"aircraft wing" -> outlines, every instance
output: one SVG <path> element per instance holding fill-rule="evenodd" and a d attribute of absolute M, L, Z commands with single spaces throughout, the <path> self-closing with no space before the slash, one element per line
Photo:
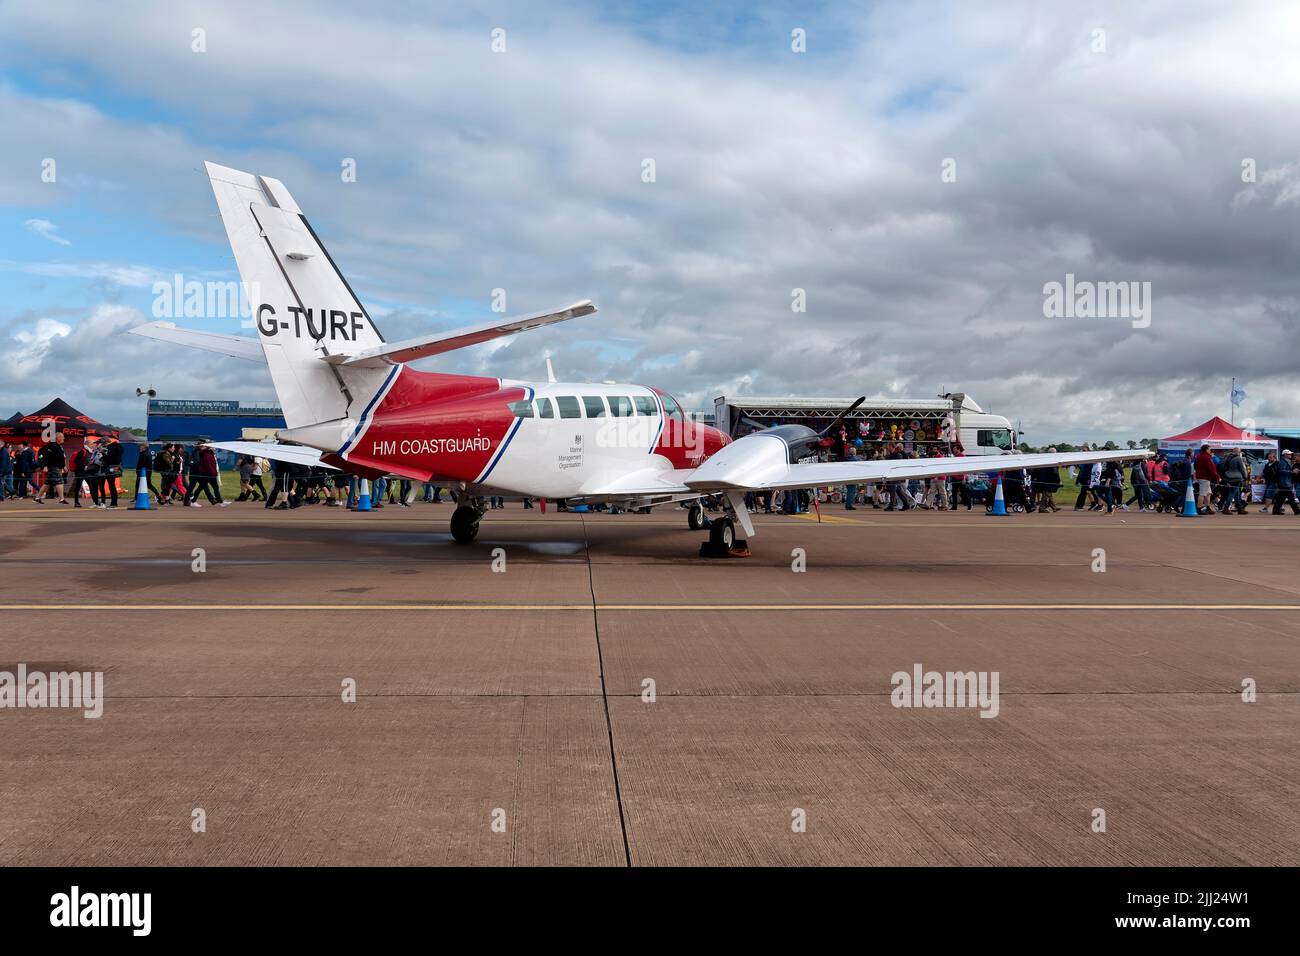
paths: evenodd
<path fill-rule="evenodd" d="M 695 469 L 652 469 L 648 468 L 632 472 L 590 490 L 583 490 L 580 496 L 594 498 L 618 498 L 622 496 L 636 497 L 666 495 L 690 494 L 693 490 L 685 485 L 685 480 L 695 473 Z"/>
<path fill-rule="evenodd" d="M 773 442 L 764 447 L 750 446 L 750 454 L 724 455 L 729 449 L 738 449 L 745 439 L 741 439 L 704 463 L 682 482 L 689 490 L 707 493 L 729 491 L 778 490 L 880 481 L 888 481 L 983 472 L 1000 472 L 1148 458 L 1151 453 L 1143 450 L 1104 452 L 1048 453 L 866 461 L 789 463 L 781 456 L 771 454 Z"/>
<path fill-rule="evenodd" d="M 242 455 L 259 457 L 311 467 L 320 467 L 335 471 L 340 470 L 321 462 L 321 451 L 303 446 L 280 443 L 250 441 L 211 442 L 212 447 Z"/>
<path fill-rule="evenodd" d="M 355 353 L 344 353 L 330 356 L 325 359 L 332 364 L 350 367 L 379 368 L 440 354 L 505 336 L 591 314 L 598 311 L 590 300 L 582 300 L 557 311 L 536 313 L 494 321 L 447 332 L 434 333 L 378 346 Z"/>
<path fill-rule="evenodd" d="M 219 353 L 229 356 L 259 362 L 265 362 L 264 353 L 261 343 L 255 338 L 179 328 L 174 323 L 161 321 L 134 327 L 128 330 L 132 334 Z"/>

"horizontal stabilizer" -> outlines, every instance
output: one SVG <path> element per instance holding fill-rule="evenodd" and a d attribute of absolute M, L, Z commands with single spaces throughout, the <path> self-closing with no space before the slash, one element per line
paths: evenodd
<path fill-rule="evenodd" d="M 264 352 L 261 343 L 255 338 L 179 328 L 172 322 L 161 321 L 134 327 L 128 330 L 132 334 L 218 353 L 233 357 L 259 362 L 265 362 Z"/>
<path fill-rule="evenodd" d="M 264 458 L 303 466 L 324 468 L 334 471 L 339 470 L 321 462 L 321 451 L 306 447 L 281 443 L 250 441 L 211 442 L 211 447 L 241 455 Z"/>
<path fill-rule="evenodd" d="M 595 313 L 598 309 L 588 300 L 583 300 L 558 311 L 537 313 L 494 321 L 452 331 L 434 333 L 378 346 L 354 353 L 345 353 L 328 356 L 325 361 L 346 367 L 379 368 L 453 351 L 497 338 Z"/>

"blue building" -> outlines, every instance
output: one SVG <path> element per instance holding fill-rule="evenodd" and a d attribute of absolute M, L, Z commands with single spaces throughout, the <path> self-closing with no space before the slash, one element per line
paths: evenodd
<path fill-rule="evenodd" d="M 281 407 L 270 404 L 257 404 L 220 400 L 171 400 L 153 399 L 148 402 L 147 434 L 150 444 L 173 441 L 189 445 L 199 438 L 215 441 L 239 440 L 245 438 L 245 429 L 275 430 L 286 428 Z M 229 467 L 235 456 L 220 452 L 218 456 L 223 467 Z"/>

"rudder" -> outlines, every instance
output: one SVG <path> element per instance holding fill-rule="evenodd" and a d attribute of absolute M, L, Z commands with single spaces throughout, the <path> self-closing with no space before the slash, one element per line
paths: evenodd
<path fill-rule="evenodd" d="M 209 163 L 205 164 L 254 317 L 254 322 L 289 429 L 337 421 L 346 432 L 346 421 L 357 419 L 384 382 L 385 369 L 341 368 L 324 360 L 327 356 L 353 353 L 383 345 L 384 339 L 286 188 L 277 180 Z"/>

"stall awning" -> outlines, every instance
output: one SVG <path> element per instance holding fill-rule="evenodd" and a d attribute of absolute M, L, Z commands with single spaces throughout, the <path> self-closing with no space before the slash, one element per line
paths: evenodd
<path fill-rule="evenodd" d="M 1159 440 L 1158 447 L 1162 450 L 1177 451 L 1209 445 L 1213 448 L 1233 448 L 1262 451 L 1277 450 L 1278 444 L 1276 440 L 1256 432 L 1248 432 L 1216 416 L 1198 426 L 1183 433 Z"/>

